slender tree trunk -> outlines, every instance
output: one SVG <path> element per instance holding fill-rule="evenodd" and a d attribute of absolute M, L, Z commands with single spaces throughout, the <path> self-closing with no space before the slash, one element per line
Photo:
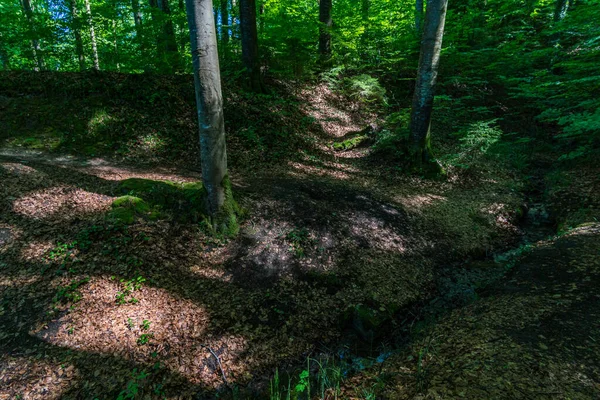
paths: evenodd
<path fill-rule="evenodd" d="M 174 70 L 179 70 L 180 68 L 179 56 L 176 38 L 168 0 L 150 0 L 150 6 L 153 8 L 158 10 L 162 14 L 160 19 L 162 23 L 161 31 L 157 39 L 157 49 L 161 68 L 166 68 Z"/>
<path fill-rule="evenodd" d="M 410 126 L 411 141 L 413 157 L 417 165 L 433 161 L 430 144 L 430 128 L 434 97 L 434 90 L 437 78 L 448 0 L 429 0 L 427 6 L 424 30 L 421 46 L 421 50 L 416 85 L 413 99 Z"/>
<path fill-rule="evenodd" d="M 31 29 L 33 33 L 33 37 L 31 41 L 32 52 L 34 64 L 34 71 L 43 71 L 46 69 L 45 60 L 40 46 L 40 42 L 37 33 L 36 24 L 34 18 L 30 0 L 22 0 L 22 3 L 26 17 L 29 23 Z"/>
<path fill-rule="evenodd" d="M 258 40 L 256 20 L 256 5 L 255 0 L 240 0 L 240 24 L 242 41 L 242 59 L 246 72 L 250 90 L 257 93 L 262 93 L 266 92 L 262 78 L 258 53 Z"/>
<path fill-rule="evenodd" d="M 221 0 L 221 5 L 220 9 L 221 17 L 221 40 L 223 44 L 223 48 L 227 47 L 229 40 L 229 11 L 228 6 L 229 0 Z"/>
<path fill-rule="evenodd" d="M 264 17 L 265 9 L 265 0 L 259 0 L 259 32 L 262 37 L 264 30 L 265 21 Z"/>
<path fill-rule="evenodd" d="M 567 14 L 567 13 L 569 6 L 569 0 L 557 0 L 556 3 L 554 15 L 554 21 L 559 21 L 563 19 Z"/>
<path fill-rule="evenodd" d="M 415 27 L 417 36 L 419 37 L 421 36 L 423 27 L 422 26 L 423 22 L 424 8 L 424 0 L 416 0 L 415 5 Z"/>
<path fill-rule="evenodd" d="M 11 69 L 10 60 L 7 53 L 5 49 L 0 44 L 0 60 L 2 64 L 2 68 L 4 71 L 8 71 Z"/>
<path fill-rule="evenodd" d="M 93 23 L 93 19 L 89 0 L 84 0 L 84 3 L 86 12 L 86 16 L 88 21 L 90 33 L 90 38 L 92 50 L 92 55 L 93 69 L 97 71 L 100 69 L 99 65 L 99 61 L 97 44 L 94 25 Z"/>
<path fill-rule="evenodd" d="M 136 38 L 142 48 L 143 43 L 143 31 L 142 18 L 139 4 L 139 0 L 132 0 L 132 9 L 133 13 L 134 23 L 136 34 Z"/>
<path fill-rule="evenodd" d="M 368 56 L 368 52 L 367 51 L 369 39 L 369 18 L 370 0 L 361 0 L 361 16 L 363 28 L 363 32 L 360 39 L 360 43 L 361 51 L 363 58 Z"/>
<path fill-rule="evenodd" d="M 332 13 L 332 0 L 320 0 L 319 7 L 319 19 L 320 23 L 319 32 L 319 54 L 322 63 L 327 63 L 331 58 L 332 51 L 331 42 Z"/>
<path fill-rule="evenodd" d="M 83 46 L 82 38 L 80 28 L 81 30 L 81 25 L 76 4 L 76 0 L 69 0 L 69 5 L 71 13 L 72 19 L 72 28 L 75 40 L 76 46 L 76 50 L 79 66 L 80 71 L 85 71 L 85 60 Z"/>
<path fill-rule="evenodd" d="M 232 201 L 230 185 L 227 176 L 227 162 L 223 107 L 220 72 L 216 34 L 216 28 L 214 24 L 212 0 L 186 0 L 187 16 L 189 27 L 199 125 L 203 184 L 207 192 L 208 210 L 213 219 L 213 226 L 220 228 L 221 223 L 230 224 L 234 215 L 230 205 Z M 229 225 L 226 229 L 233 228 Z"/>

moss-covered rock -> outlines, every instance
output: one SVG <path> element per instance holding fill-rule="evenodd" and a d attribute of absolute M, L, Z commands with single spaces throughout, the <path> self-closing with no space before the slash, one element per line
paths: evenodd
<path fill-rule="evenodd" d="M 128 195 L 117 198 L 113 201 L 110 216 L 115 219 L 125 224 L 130 224 L 134 222 L 136 216 L 142 216 L 150 214 L 151 210 L 150 205 L 140 198 L 133 196 Z"/>

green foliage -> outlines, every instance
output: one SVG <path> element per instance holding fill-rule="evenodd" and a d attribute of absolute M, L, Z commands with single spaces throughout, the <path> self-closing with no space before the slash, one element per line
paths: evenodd
<path fill-rule="evenodd" d="M 205 191 L 201 182 L 193 182 L 179 183 L 168 181 L 159 181 L 137 178 L 131 178 L 121 182 L 120 187 L 121 192 L 130 194 L 115 200 L 118 204 L 113 203 L 114 211 L 120 209 L 131 210 L 128 214 L 145 212 L 150 219 L 158 218 L 162 212 L 168 213 L 176 220 L 198 222 L 206 215 L 205 204 Z M 128 209 L 123 206 L 129 204 Z M 149 204 L 155 209 L 153 212 Z"/>
<path fill-rule="evenodd" d="M 372 103 L 376 102 L 381 103 L 385 103 L 385 98 L 386 90 L 380 84 L 378 79 L 366 74 L 363 74 L 351 77 L 345 82 L 346 90 L 351 97 L 366 103 Z"/>
<path fill-rule="evenodd" d="M 54 303 L 63 302 L 67 302 L 76 303 L 80 301 L 82 297 L 79 291 L 79 287 L 90 281 L 88 277 L 80 280 L 73 280 L 69 285 L 59 288 L 59 289 L 54 297 Z"/>
<path fill-rule="evenodd" d="M 123 279 L 119 280 L 123 287 L 121 291 L 117 292 L 116 297 L 116 303 L 119 305 L 130 303 L 134 304 L 139 302 L 139 300 L 133 296 L 132 293 L 141 289 L 146 279 L 141 276 L 136 277 L 128 280 Z"/>
<path fill-rule="evenodd" d="M 457 147 L 458 153 L 448 155 L 442 160 L 453 166 L 464 168 L 470 168 L 478 159 L 487 154 L 491 147 L 499 142 L 503 134 L 503 132 L 497 124 L 497 119 L 486 121 L 480 121 L 470 124 L 463 130 L 457 132 L 454 136 L 458 138 L 459 145 Z"/>

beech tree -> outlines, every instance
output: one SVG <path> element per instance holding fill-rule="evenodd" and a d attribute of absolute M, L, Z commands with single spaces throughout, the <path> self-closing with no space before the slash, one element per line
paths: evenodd
<path fill-rule="evenodd" d="M 236 226 L 236 206 L 232 197 L 230 184 L 227 174 L 227 161 L 222 94 L 217 42 L 212 0 L 186 0 L 187 17 L 189 26 L 199 130 L 201 154 L 201 163 L 203 184 L 207 194 L 207 210 L 212 220 L 212 227 L 222 232 L 234 233 Z"/>
<path fill-rule="evenodd" d="M 430 130 L 434 96 L 434 90 L 437 78 L 448 0 L 428 0 L 425 18 L 425 24 L 421 44 L 420 56 L 415 90 L 413 98 L 410 122 L 411 150 L 416 165 L 422 165 L 433 161 L 430 143 Z"/>
<path fill-rule="evenodd" d="M 242 59 L 244 67 L 246 71 L 248 82 L 248 86 L 251 91 L 258 93 L 262 93 L 266 92 L 261 73 L 260 66 L 260 62 L 258 56 L 258 40 L 256 18 L 256 4 L 255 0 L 240 0 L 240 24 L 242 48 Z"/>
<path fill-rule="evenodd" d="M 29 24 L 29 27 L 33 34 L 31 41 L 31 49 L 33 57 L 34 63 L 34 71 L 42 71 L 46 69 L 45 60 L 40 47 L 39 40 L 37 33 L 37 28 L 30 0 L 22 0 L 22 4 L 24 11 L 26 17 Z"/>
<path fill-rule="evenodd" d="M 161 30 L 158 35 L 157 40 L 157 51 L 159 59 L 160 68 L 164 70 L 179 70 L 179 57 L 176 37 L 172 19 L 171 18 L 171 12 L 168 0 L 149 0 L 149 3 L 153 12 L 153 18 L 161 22 Z"/>
<path fill-rule="evenodd" d="M 328 62 L 331 58 L 332 51 L 331 44 L 332 12 L 332 0 L 320 0 L 319 7 L 319 20 L 320 24 L 319 31 L 319 53 L 322 64 Z"/>
<path fill-rule="evenodd" d="M 417 35 L 420 35 L 422 30 L 423 15 L 424 9 L 424 0 L 416 0 L 415 5 L 415 28 Z"/>
<path fill-rule="evenodd" d="M 79 66 L 80 71 L 85 70 L 85 61 L 83 47 L 83 43 L 80 28 L 81 30 L 81 26 L 79 16 L 77 8 L 76 0 L 69 0 L 69 7 L 71 14 L 71 25 L 76 45 L 76 50 Z"/>
<path fill-rule="evenodd" d="M 569 0 L 557 0 L 556 3 L 554 15 L 554 21 L 559 21 L 563 19 L 567 14 L 568 9 L 569 5 Z"/>
<path fill-rule="evenodd" d="M 89 0 L 85 0 L 84 3 L 86 12 L 86 16 L 88 24 L 89 24 L 90 38 L 92 49 L 92 55 L 93 69 L 97 71 L 100 69 L 99 64 L 99 60 L 97 44 L 95 31 L 93 21 L 90 4 Z"/>

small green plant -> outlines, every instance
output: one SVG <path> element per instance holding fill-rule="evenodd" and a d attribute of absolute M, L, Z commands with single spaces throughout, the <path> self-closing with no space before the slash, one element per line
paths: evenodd
<path fill-rule="evenodd" d="M 138 372 L 136 368 L 132 372 L 130 381 L 127 384 L 126 389 L 120 392 L 116 400 L 121 400 L 134 399 L 138 394 L 140 390 L 140 387 L 147 378 L 149 374 L 144 371 Z"/>
<path fill-rule="evenodd" d="M 132 328 L 136 325 L 135 324 L 132 318 L 128 318 L 127 321 L 127 326 L 129 330 L 134 329 Z"/>
<path fill-rule="evenodd" d="M 134 304 L 140 301 L 131 294 L 136 291 L 141 289 L 146 279 L 141 276 L 128 280 L 122 279 L 120 281 L 123 285 L 123 289 L 116 294 L 116 300 L 117 304 L 121 305 L 129 303 Z"/>
<path fill-rule="evenodd" d="M 290 243 L 290 250 L 298 257 L 303 257 L 305 254 L 305 248 L 313 244 L 314 240 L 310 238 L 310 233 L 306 228 L 292 229 L 286 236 L 287 241 Z"/>
<path fill-rule="evenodd" d="M 143 320 L 141 327 L 142 330 L 148 330 L 150 328 L 151 322 L 148 320 Z"/>
<path fill-rule="evenodd" d="M 150 341 L 154 336 L 154 334 L 152 333 L 145 333 L 143 334 L 142 334 L 138 337 L 137 342 L 138 345 L 144 345 L 150 342 Z"/>
<path fill-rule="evenodd" d="M 81 300 L 82 296 L 78 289 L 82 285 L 89 282 L 89 278 L 85 278 L 80 280 L 72 280 L 70 284 L 64 287 L 60 287 L 57 293 L 54 298 L 54 303 L 65 302 L 77 303 Z"/>

